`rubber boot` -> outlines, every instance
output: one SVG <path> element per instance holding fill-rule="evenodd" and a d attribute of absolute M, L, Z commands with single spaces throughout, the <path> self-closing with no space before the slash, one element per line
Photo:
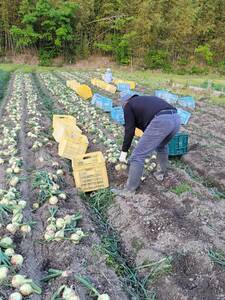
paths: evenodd
<path fill-rule="evenodd" d="M 158 152 L 157 155 L 157 159 L 159 163 L 159 167 L 157 171 L 153 173 L 154 176 L 157 181 L 162 182 L 164 179 L 168 164 L 168 154 L 165 152 Z"/>
<path fill-rule="evenodd" d="M 112 192 L 117 195 L 124 197 L 134 196 L 136 190 L 139 186 L 141 182 L 141 178 L 143 173 L 143 166 L 137 163 L 131 163 L 129 170 L 128 179 L 125 188 L 121 190 L 119 189 L 112 189 Z"/>

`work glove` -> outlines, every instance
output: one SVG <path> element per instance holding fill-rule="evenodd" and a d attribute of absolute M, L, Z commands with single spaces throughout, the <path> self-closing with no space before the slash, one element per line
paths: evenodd
<path fill-rule="evenodd" d="M 119 160 L 121 163 L 127 163 L 127 158 L 126 160 L 127 156 L 127 152 L 123 152 L 123 150 L 120 155 Z"/>

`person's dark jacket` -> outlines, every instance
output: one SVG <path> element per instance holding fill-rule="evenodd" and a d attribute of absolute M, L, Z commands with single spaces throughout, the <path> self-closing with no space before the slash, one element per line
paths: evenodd
<path fill-rule="evenodd" d="M 147 127 L 157 113 L 158 113 L 162 110 L 171 109 L 177 109 L 162 99 L 154 96 L 134 96 L 130 98 L 124 107 L 125 129 L 125 134 L 122 149 L 123 152 L 127 152 L 131 145 L 135 132 L 136 127 L 140 129 L 144 132 Z"/>

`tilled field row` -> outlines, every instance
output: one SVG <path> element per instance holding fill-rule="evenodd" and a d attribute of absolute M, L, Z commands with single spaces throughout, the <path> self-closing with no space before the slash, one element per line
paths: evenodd
<path fill-rule="evenodd" d="M 3 112 L 1 126 L 3 137 L 0 146 L 1 157 L 0 176 L 1 199 L 0 203 L 1 231 L 0 235 L 1 265 L 1 284 L 0 295 L 4 300 L 10 297 L 31 297 L 35 299 L 52 299 L 54 293 L 58 291 L 58 297 L 69 299 L 76 294 L 79 299 L 96 299 L 105 292 L 109 294 L 112 299 L 127 299 L 126 295 L 121 288 L 121 282 L 112 270 L 106 266 L 105 257 L 95 250 L 101 243 L 91 217 L 76 192 L 72 176 L 68 173 L 68 166 L 66 162 L 58 157 L 56 144 L 52 142 L 51 133 L 51 120 L 46 117 L 49 113 L 45 110 L 49 103 L 49 99 L 44 99 L 35 86 L 30 75 L 17 74 L 11 84 L 12 94 L 7 99 Z M 90 297 L 90 291 L 73 276 L 78 275 L 88 278 L 96 289 Z M 52 282 L 51 277 L 56 279 Z"/>

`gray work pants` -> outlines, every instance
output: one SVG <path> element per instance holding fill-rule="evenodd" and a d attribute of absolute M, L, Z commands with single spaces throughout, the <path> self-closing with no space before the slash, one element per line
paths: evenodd
<path fill-rule="evenodd" d="M 155 117 L 150 123 L 144 132 L 143 136 L 140 138 L 139 142 L 135 148 L 129 160 L 130 164 L 135 163 L 144 166 L 145 160 L 153 151 L 157 151 L 157 155 L 161 166 L 161 162 L 168 160 L 168 143 L 172 138 L 179 130 L 181 122 L 178 113 L 172 114 L 163 114 Z"/>

